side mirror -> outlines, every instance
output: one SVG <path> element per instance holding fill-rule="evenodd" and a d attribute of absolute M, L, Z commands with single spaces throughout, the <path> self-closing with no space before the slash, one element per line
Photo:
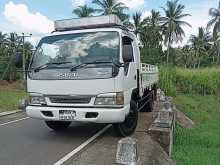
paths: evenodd
<path fill-rule="evenodd" d="M 126 63 L 132 62 L 133 60 L 133 50 L 132 45 L 123 45 L 123 61 Z"/>
<path fill-rule="evenodd" d="M 23 60 L 22 53 L 18 52 L 15 54 L 15 66 L 18 68 L 22 68 Z"/>

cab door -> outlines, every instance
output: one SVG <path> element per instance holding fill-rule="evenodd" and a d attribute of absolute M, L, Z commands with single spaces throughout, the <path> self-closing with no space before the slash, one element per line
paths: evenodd
<path fill-rule="evenodd" d="M 135 46 L 133 39 L 127 36 L 124 36 L 122 39 L 122 53 L 124 64 L 124 78 L 123 85 L 125 93 L 125 103 L 129 104 L 131 99 L 131 96 L 133 89 L 137 88 L 137 60 L 135 57 L 135 53 L 134 44 Z"/>

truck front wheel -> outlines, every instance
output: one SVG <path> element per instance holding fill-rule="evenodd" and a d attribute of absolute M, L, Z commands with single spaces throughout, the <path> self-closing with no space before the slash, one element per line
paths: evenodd
<path fill-rule="evenodd" d="M 72 122 L 60 121 L 45 121 L 46 125 L 50 128 L 56 131 L 61 131 L 68 128 L 71 123 Z"/>
<path fill-rule="evenodd" d="M 135 130 L 137 126 L 138 118 L 138 112 L 137 103 L 136 105 L 135 101 L 131 101 L 130 108 L 130 112 L 123 123 L 121 123 L 113 124 L 113 127 L 118 136 L 120 136 L 124 137 L 129 136 L 134 133 Z"/>

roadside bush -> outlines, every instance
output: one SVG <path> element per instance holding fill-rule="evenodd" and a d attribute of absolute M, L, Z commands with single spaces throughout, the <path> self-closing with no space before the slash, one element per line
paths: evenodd
<path fill-rule="evenodd" d="M 147 63 L 155 65 L 158 65 L 162 63 L 164 57 L 163 54 L 162 49 L 158 48 L 142 48 L 141 51 L 141 60 L 143 63 Z"/>
<path fill-rule="evenodd" d="M 176 94 L 176 83 L 175 85 L 176 77 L 176 68 L 170 66 L 168 67 L 161 66 L 159 69 L 160 71 L 160 76 L 159 74 L 160 82 L 160 87 L 167 95 L 171 96 L 175 96 Z"/>
<path fill-rule="evenodd" d="M 220 94 L 220 68 L 214 68 L 194 69 L 187 69 L 171 67 L 162 67 L 164 66 L 160 67 L 160 85 L 161 89 L 165 91 L 168 95 L 174 96 L 176 93 L 176 91 L 188 94 L 190 93 L 194 94 L 209 95 L 216 95 Z"/>
<path fill-rule="evenodd" d="M 177 68 L 176 81 L 176 85 L 179 91 L 183 92 L 184 93 L 192 93 L 204 95 L 215 95 L 220 94 L 220 68 L 208 68 L 192 70 L 193 69 L 183 69 Z"/>

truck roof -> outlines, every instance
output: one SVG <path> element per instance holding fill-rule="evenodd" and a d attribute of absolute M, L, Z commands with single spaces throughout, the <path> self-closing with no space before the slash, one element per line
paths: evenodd
<path fill-rule="evenodd" d="M 106 32 L 110 31 L 117 32 L 121 34 L 125 34 L 129 36 L 133 39 L 134 39 L 137 37 L 134 35 L 135 34 L 131 32 L 123 29 L 124 28 L 118 27 L 107 27 L 105 28 L 100 28 L 84 29 L 77 30 L 61 31 L 55 31 L 49 34 L 46 34 L 45 37 L 52 36 L 60 35 L 71 34 L 83 33 L 98 32 Z"/>
<path fill-rule="evenodd" d="M 66 34 L 82 33 L 91 32 L 110 31 L 116 31 L 120 33 L 125 33 L 133 38 L 135 38 L 135 36 L 127 27 L 123 25 L 122 21 L 115 15 L 106 15 L 108 16 L 104 16 L 86 17 L 82 18 L 68 19 L 58 20 L 54 22 L 55 31 L 51 34 L 47 36 L 50 36 Z"/>
<path fill-rule="evenodd" d="M 125 27 L 124 27 L 122 22 L 119 18 L 118 16 L 114 15 L 106 15 L 104 16 L 99 16 L 87 17 L 70 19 L 56 20 L 54 23 L 55 31 L 62 31 L 77 30 L 84 29 L 101 28 L 110 27 L 119 26 L 122 28 L 126 29 L 124 30 L 129 30 Z"/>

